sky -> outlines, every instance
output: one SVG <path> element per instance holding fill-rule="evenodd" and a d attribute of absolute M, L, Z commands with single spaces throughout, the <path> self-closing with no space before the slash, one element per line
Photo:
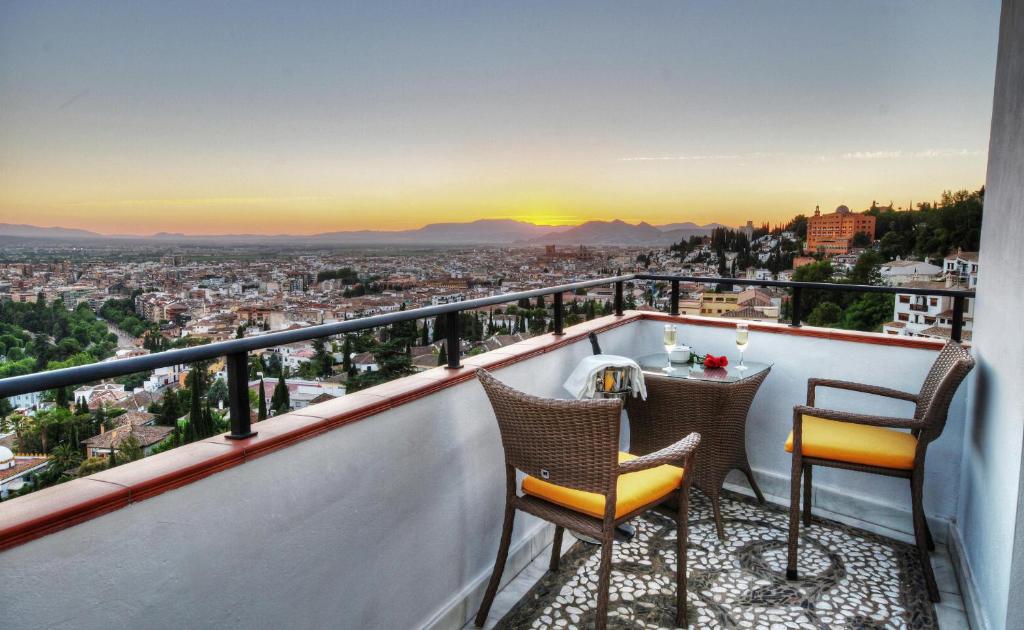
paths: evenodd
<path fill-rule="evenodd" d="M 175 2 L 0 2 L 0 222 L 85 228 L 105 233 L 308 233 L 356 229 L 404 229 L 434 222 L 503 217 L 556 225 L 619 218 L 630 222 L 771 223 L 844 204 L 858 211 L 876 200 L 901 206 L 936 199 L 946 189 L 977 189 L 984 183 L 998 28 L 999 0 L 818 2 L 531 2 L 235 2 L 179 0 Z"/>

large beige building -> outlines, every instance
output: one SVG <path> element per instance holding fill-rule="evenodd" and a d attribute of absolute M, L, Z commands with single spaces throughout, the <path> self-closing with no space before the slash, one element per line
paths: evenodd
<path fill-rule="evenodd" d="M 816 207 L 814 215 L 808 219 L 807 234 L 807 250 L 831 255 L 848 253 L 854 236 L 859 233 L 864 233 L 874 240 L 875 232 L 875 216 L 852 213 L 846 205 L 840 205 L 834 213 L 822 215 L 820 209 Z"/>

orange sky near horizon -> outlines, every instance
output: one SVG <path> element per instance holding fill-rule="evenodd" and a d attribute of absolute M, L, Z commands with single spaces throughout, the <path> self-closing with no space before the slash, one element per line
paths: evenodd
<path fill-rule="evenodd" d="M 635 223 L 774 223 L 843 204 L 860 211 L 875 201 L 902 206 L 937 199 L 943 190 L 978 189 L 985 179 L 999 6 L 995 0 L 864 7 L 854 3 L 800 3 L 786 9 L 751 0 L 728 3 L 651 2 L 643 9 L 607 0 L 555 3 L 455 3 L 439 7 L 411 1 L 302 5 L 257 0 L 243 6 L 213 3 L 81 3 L 59 0 L 52 3 L 4 3 L 0 9 L 0 222 L 86 229 L 107 234 L 309 233 L 416 228 L 429 223 L 504 218 L 559 225 L 614 219 Z"/>

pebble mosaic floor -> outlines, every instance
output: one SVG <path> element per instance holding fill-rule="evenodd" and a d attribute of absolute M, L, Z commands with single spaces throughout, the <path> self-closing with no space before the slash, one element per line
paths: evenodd
<path fill-rule="evenodd" d="M 689 619 L 691 628 L 762 628 L 770 630 L 840 628 L 937 628 L 934 608 L 926 596 L 923 575 L 913 546 L 817 517 L 809 528 L 802 528 L 799 582 L 785 580 L 787 513 L 772 505 L 759 505 L 743 497 L 723 494 L 722 508 L 727 538 L 724 542 L 717 540 L 709 502 L 696 490 L 691 501 L 689 548 Z M 659 629 L 675 627 L 675 524 L 669 513 L 651 511 L 631 522 L 638 532 L 630 541 L 615 542 L 609 609 L 609 628 Z M 578 541 L 562 558 L 560 571 L 546 574 L 496 626 L 503 629 L 593 627 L 600 547 Z"/>

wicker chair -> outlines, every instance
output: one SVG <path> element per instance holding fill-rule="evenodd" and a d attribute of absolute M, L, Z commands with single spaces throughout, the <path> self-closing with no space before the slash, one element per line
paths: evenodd
<path fill-rule="evenodd" d="M 923 509 L 923 487 L 925 458 L 928 445 L 940 436 L 944 428 L 951 399 L 961 383 L 974 365 L 974 360 L 960 343 L 950 342 L 944 346 L 930 370 L 919 393 L 913 394 L 882 387 L 834 380 L 808 379 L 807 406 L 794 406 L 793 429 L 786 444 L 786 450 L 792 452 L 791 495 L 787 579 L 797 579 L 797 551 L 799 534 L 801 477 L 803 477 L 803 524 L 809 526 L 811 519 L 812 466 L 825 466 L 909 479 L 911 487 L 913 521 L 916 540 L 930 598 L 937 603 L 939 595 L 928 553 L 935 548 Z M 816 387 L 831 387 L 917 403 L 913 418 L 884 417 L 824 409 L 814 407 Z M 910 429 L 909 433 L 893 429 Z"/>
<path fill-rule="evenodd" d="M 495 411 L 505 455 L 506 499 L 502 534 L 493 572 L 475 621 L 478 628 L 485 623 L 507 560 L 516 509 L 556 524 L 549 569 L 557 571 L 564 528 L 599 539 L 602 543 L 595 624 L 597 628 L 606 628 L 614 527 L 674 496 L 679 500 L 676 520 L 678 529 L 677 596 L 677 623 L 686 626 L 686 554 L 688 497 L 691 477 L 671 463 L 689 471 L 701 436 L 695 433 L 657 452 L 640 457 L 618 452 L 621 400 L 613 399 L 572 401 L 537 398 L 511 388 L 481 369 L 476 373 Z M 523 480 L 523 496 L 517 494 L 517 469 L 529 475 Z"/>

